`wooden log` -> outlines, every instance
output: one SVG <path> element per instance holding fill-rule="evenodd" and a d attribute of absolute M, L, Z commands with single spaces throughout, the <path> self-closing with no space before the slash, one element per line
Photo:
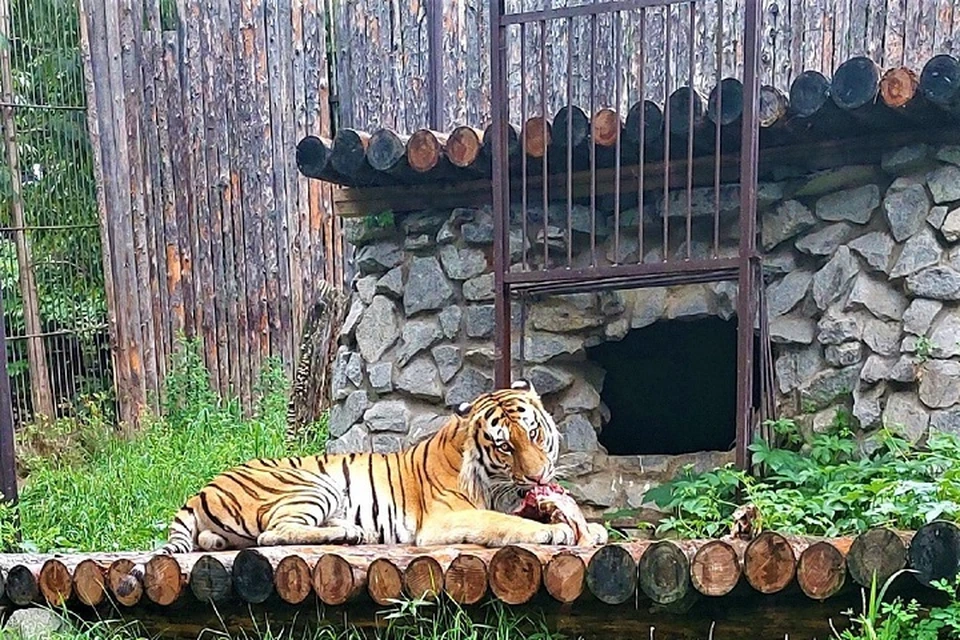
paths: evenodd
<path fill-rule="evenodd" d="M 620 604 L 634 597 L 636 592 L 638 576 L 638 562 L 624 545 L 614 544 L 608 544 L 597 550 L 590 559 L 586 569 L 586 584 L 592 595 L 602 602 L 609 604 Z"/>
<path fill-rule="evenodd" d="M 591 128 L 590 135 L 597 146 L 610 149 L 615 149 L 618 138 L 622 140 L 622 133 L 624 124 L 623 120 L 615 109 L 607 108 L 602 108 L 595 113 L 590 123 Z"/>
<path fill-rule="evenodd" d="M 367 591 L 373 601 L 381 605 L 387 605 L 401 598 L 403 594 L 403 572 L 393 561 L 386 558 L 377 558 L 370 563 L 367 573 Z"/>
<path fill-rule="evenodd" d="M 678 602 L 689 596 L 693 589 L 691 579 L 689 557 L 680 546 L 672 541 L 664 540 L 650 545 L 644 553 L 639 562 L 639 584 L 643 593 L 654 602 L 663 605 Z"/>
<path fill-rule="evenodd" d="M 143 594 L 143 587 L 141 578 L 133 573 L 136 564 L 131 559 L 121 558 L 111 563 L 107 575 L 107 583 L 111 592 L 116 600 L 125 606 L 132 607 L 139 602 Z"/>
<path fill-rule="evenodd" d="M 344 604 L 357 596 L 362 592 L 367 580 L 367 568 L 353 565 L 338 554 L 328 553 L 320 557 L 313 569 L 312 578 L 313 587 L 321 601 L 326 604 L 335 606 Z"/>
<path fill-rule="evenodd" d="M 91 559 L 86 559 L 79 563 L 73 573 L 73 590 L 76 594 L 79 601 L 86 605 L 95 607 L 102 603 L 106 594 L 106 580 L 107 566 Z"/>
<path fill-rule="evenodd" d="M 831 83 L 823 74 L 814 70 L 803 71 L 790 86 L 788 127 L 794 135 L 812 134 L 818 136 L 825 136 L 856 129 L 856 121 L 847 113 L 839 108 L 830 96 Z"/>
<path fill-rule="evenodd" d="M 73 592 L 73 581 L 69 570 L 65 564 L 59 560 L 52 558 L 42 564 L 38 577 L 39 588 L 45 602 L 52 607 L 59 608 L 71 599 Z"/>
<path fill-rule="evenodd" d="M 586 584 L 587 566 L 582 555 L 571 551 L 564 550 L 550 558 L 543 568 L 543 583 L 549 595 L 561 603 L 570 603 L 576 601 L 581 595 Z"/>
<path fill-rule="evenodd" d="M 946 114 L 928 101 L 921 89 L 919 76 L 910 68 L 903 66 L 888 69 L 880 79 L 880 98 L 886 107 L 896 113 L 912 121 L 926 125 L 944 122 L 948 119 Z"/>
<path fill-rule="evenodd" d="M 423 555 L 412 559 L 403 572 L 403 583 L 404 591 L 408 597 L 415 599 L 425 598 L 434 599 L 442 592 L 444 581 L 444 571 L 437 559 L 429 555 Z"/>
<path fill-rule="evenodd" d="M 463 605 L 469 605 L 477 603 L 486 595 L 488 588 L 488 574 L 487 565 L 483 558 L 474 554 L 460 553 L 451 563 L 444 575 L 444 591 L 453 601 Z"/>
<path fill-rule="evenodd" d="M 879 98 L 880 92 L 880 68 L 873 60 L 865 56 L 856 56 L 846 61 L 836 69 L 831 84 L 830 93 L 832 101 L 841 109 L 872 128 L 883 128 L 895 126 L 903 122 L 893 112 L 889 111 Z"/>
<path fill-rule="evenodd" d="M 952 583 L 960 570 L 960 528 L 954 523 L 938 519 L 919 528 L 913 537 L 909 547 L 909 565 L 918 581 L 926 586 L 937 580 L 946 579 Z"/>
<path fill-rule="evenodd" d="M 444 155 L 444 148 L 447 142 L 447 135 L 427 129 L 420 129 L 410 136 L 407 142 L 406 149 L 407 162 L 413 170 L 419 173 L 426 173 L 441 165 Z"/>
<path fill-rule="evenodd" d="M 735 78 L 723 78 L 720 83 L 712 89 L 708 98 L 707 109 L 707 117 L 714 125 L 724 127 L 736 124 L 740 121 L 743 111 L 743 86 L 741 81 Z"/>
<path fill-rule="evenodd" d="M 327 139 L 312 135 L 302 138 L 296 147 L 296 161 L 299 171 L 306 177 L 340 184 L 349 182 L 333 168 L 331 161 L 333 143 Z"/>
<path fill-rule="evenodd" d="M 209 555 L 203 555 L 194 564 L 190 572 L 189 585 L 192 593 L 199 601 L 216 604 L 227 601 L 232 593 L 232 580 L 231 573 L 232 563 L 226 566 L 220 558 Z"/>
<path fill-rule="evenodd" d="M 692 586 L 701 594 L 709 596 L 722 596 L 731 592 L 739 583 L 742 573 L 740 554 L 731 543 L 721 540 L 711 540 L 697 549 L 690 563 L 690 574 Z"/>
<path fill-rule="evenodd" d="M 40 601 L 39 577 L 40 567 L 19 564 L 10 568 L 6 578 L 5 593 L 8 599 L 14 604 L 20 606 L 26 606 Z"/>
<path fill-rule="evenodd" d="M 567 105 L 559 109 L 552 122 L 551 142 L 562 154 L 568 147 L 575 150 L 585 148 L 591 131 L 589 116 L 580 107 L 573 105 Z"/>
<path fill-rule="evenodd" d="M 641 130 L 644 147 L 655 147 L 662 141 L 664 123 L 663 112 L 657 104 L 649 100 L 643 100 L 633 104 L 628 112 L 624 130 L 625 146 L 638 150 L 641 142 Z"/>
<path fill-rule="evenodd" d="M 334 170 L 346 181 L 352 186 L 360 186 L 385 183 L 389 181 L 370 166 L 366 159 L 366 149 L 369 143 L 370 134 L 350 128 L 340 128 L 334 138 L 330 162 Z"/>
<path fill-rule="evenodd" d="M 231 575 L 235 591 L 245 602 L 256 604 L 266 601 L 274 592 L 274 569 L 271 563 L 260 551 L 253 549 L 245 549 L 238 552 L 234 559 Z"/>
<path fill-rule="evenodd" d="M 390 129 L 382 128 L 373 133 L 366 147 L 366 157 L 369 164 L 374 170 L 384 173 L 402 176 L 410 173 L 411 169 L 406 158 L 406 147 L 409 137 L 400 135 Z"/>
<path fill-rule="evenodd" d="M 528 549 L 512 545 L 508 545 L 498 549 L 489 562 L 489 571 L 488 578 L 491 591 L 497 598 L 507 604 L 516 605 L 525 603 L 534 597 L 539 590 L 542 580 L 542 567 L 540 558 Z"/>
<path fill-rule="evenodd" d="M 523 148 L 525 148 L 527 156 L 538 159 L 543 158 L 552 139 L 552 127 L 551 123 L 547 118 L 540 116 L 530 117 L 524 124 L 522 131 Z"/>
<path fill-rule="evenodd" d="M 667 106 L 670 121 L 669 125 L 670 133 L 674 136 L 686 139 L 691 129 L 691 123 L 694 133 L 703 126 L 706 117 L 703 97 L 694 89 L 685 86 L 677 89 L 670 95 Z M 691 121 L 691 99 L 692 101 L 692 124 Z"/>
<path fill-rule="evenodd" d="M 879 587 L 891 576 L 906 567 L 908 558 L 907 541 L 904 536 L 889 528 L 880 527 L 870 529 L 856 537 L 846 557 L 846 563 L 852 579 L 859 585 L 869 588 L 875 575 Z"/>
<path fill-rule="evenodd" d="M 306 561 L 298 555 L 288 555 L 279 562 L 274 572 L 274 588 L 281 599 L 287 603 L 295 605 L 304 602 L 311 592 L 312 582 L 312 572 Z"/>
<path fill-rule="evenodd" d="M 787 587 L 796 575 L 796 557 L 793 546 L 784 536 L 772 531 L 763 531 L 749 543 L 745 551 L 743 563 L 744 573 L 749 584 L 760 593 L 769 594 L 781 591 Z"/>
<path fill-rule="evenodd" d="M 510 123 L 506 123 L 507 135 L 507 152 L 509 157 L 513 159 L 519 158 L 522 152 L 521 139 L 521 133 L 518 127 Z M 484 129 L 482 140 L 481 154 L 488 159 L 492 157 L 493 139 L 493 125 L 491 124 Z"/>
<path fill-rule="evenodd" d="M 845 584 L 847 572 L 844 554 L 839 547 L 829 541 L 820 541 L 809 545 L 801 554 L 796 568 L 797 581 L 802 591 L 809 597 L 816 600 L 825 600 L 837 594 Z"/>
<path fill-rule="evenodd" d="M 150 559 L 145 566 L 143 581 L 143 587 L 148 599 L 156 604 L 163 606 L 168 606 L 177 600 L 183 591 L 187 581 L 178 561 L 172 555 L 157 555 Z"/>
<path fill-rule="evenodd" d="M 458 126 L 449 135 L 446 146 L 446 155 L 452 165 L 459 168 L 479 170 L 478 161 L 481 157 L 481 149 L 483 145 L 483 132 L 470 126 Z"/>
<path fill-rule="evenodd" d="M 957 115 L 960 105 L 960 61 L 948 54 L 940 54 L 931 58 L 925 63 L 920 76 L 920 88 L 922 93 L 928 101 L 937 107 L 953 115 Z"/>
<path fill-rule="evenodd" d="M 783 121 L 787 115 L 789 107 L 789 102 L 787 96 L 777 88 L 770 85 L 762 85 L 759 91 L 759 105 L 758 118 L 759 126 L 763 129 L 767 129 L 772 127 Z"/>

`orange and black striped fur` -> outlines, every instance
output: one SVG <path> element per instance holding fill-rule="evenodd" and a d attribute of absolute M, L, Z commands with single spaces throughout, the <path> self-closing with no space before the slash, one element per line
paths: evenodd
<path fill-rule="evenodd" d="M 329 455 L 252 461 L 219 475 L 184 505 L 175 517 L 163 553 L 298 544 L 414 543 L 420 545 L 468 543 L 495 546 L 515 543 L 574 544 L 574 531 L 565 524 L 543 524 L 509 514 L 529 488 L 554 479 L 559 446 L 558 428 L 530 384 L 520 380 L 510 388 L 494 391 L 462 405 L 436 434 L 410 448 L 397 453 Z M 598 544 L 606 542 L 606 530 L 595 524 L 590 531 Z"/>

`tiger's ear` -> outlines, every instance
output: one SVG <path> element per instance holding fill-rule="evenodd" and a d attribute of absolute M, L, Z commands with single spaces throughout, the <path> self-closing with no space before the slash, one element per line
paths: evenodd
<path fill-rule="evenodd" d="M 533 393 L 537 393 L 533 385 L 530 381 L 523 379 L 518 379 L 511 384 L 511 389 L 516 390 L 525 391 L 529 391 Z"/>
<path fill-rule="evenodd" d="M 455 410 L 458 416 L 463 418 L 467 417 L 470 413 L 472 409 L 472 403 L 464 402 L 457 406 Z"/>

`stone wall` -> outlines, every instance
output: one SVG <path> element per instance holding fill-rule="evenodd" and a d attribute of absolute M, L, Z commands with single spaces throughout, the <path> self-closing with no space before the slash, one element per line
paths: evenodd
<path fill-rule="evenodd" d="M 828 428 L 840 409 L 855 417 L 863 445 L 882 422 L 915 441 L 931 429 L 960 430 L 960 148 L 918 145 L 886 153 L 881 164 L 843 167 L 806 176 L 777 166 L 777 179 L 762 182 L 759 194 L 767 298 L 781 412 L 796 417 L 809 433 Z M 335 406 L 330 417 L 330 451 L 394 451 L 431 433 L 448 417 L 450 408 L 492 388 L 493 329 L 492 221 L 490 209 L 455 209 L 351 220 L 345 225 L 349 241 L 356 245 L 356 278 L 334 370 Z M 610 413 L 601 401 L 605 372 L 586 358 L 586 349 L 659 321 L 735 315 L 736 283 L 714 284 L 547 297 L 529 302 L 524 350 L 526 375 L 542 393 L 564 436 L 564 459 L 579 499 L 596 510 L 630 507 L 652 517 L 641 499 L 644 491 L 689 463 L 705 469 L 732 461 L 731 451 L 681 455 L 607 456 L 597 438 Z M 588 264 L 594 254 L 601 263 L 637 260 L 637 207 L 621 212 L 619 244 L 614 242 L 612 212 L 599 209 L 596 254 L 589 252 L 590 213 L 586 207 L 574 207 L 574 266 Z M 690 254 L 705 258 L 712 249 L 714 193 L 709 189 L 696 189 L 690 204 L 696 218 Z M 737 255 L 738 188 L 728 185 L 721 190 L 720 256 Z M 535 265 L 543 264 L 543 222 L 529 226 L 526 240 L 512 212 L 511 259 L 516 266 L 525 244 L 538 247 L 527 256 Z M 671 256 L 686 256 L 684 193 L 673 193 L 669 199 Z M 663 199 L 652 194 L 643 211 L 645 237 L 662 238 Z M 549 262 L 566 263 L 566 228 L 548 226 Z M 651 243 L 644 248 L 645 260 L 658 259 L 663 253 Z M 547 219 L 566 221 L 565 209 L 557 208 Z M 531 220 L 542 220 L 542 212 L 531 208 Z"/>

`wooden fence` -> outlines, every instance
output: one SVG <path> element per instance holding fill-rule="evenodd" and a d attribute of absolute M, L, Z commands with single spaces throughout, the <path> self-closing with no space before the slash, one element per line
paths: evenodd
<path fill-rule="evenodd" d="M 219 392 L 239 395 L 249 408 L 257 376 L 268 357 L 279 356 L 289 374 L 293 367 L 301 323 L 321 281 L 342 281 L 342 247 L 328 187 L 300 176 L 295 165 L 295 144 L 307 134 L 331 136 L 328 94 L 327 45 L 324 0 L 193 0 L 80 0 L 91 137 L 96 158 L 107 292 L 115 347 L 116 386 L 122 421 L 135 420 L 139 408 L 157 398 L 179 335 L 200 337 L 212 381 Z"/>
<path fill-rule="evenodd" d="M 483 128 L 490 120 L 490 37 L 488 0 L 459 0 L 391 2 L 380 0 L 350 0 L 337 6 L 338 96 L 342 123 L 369 131 L 382 126 L 408 133 L 425 126 L 446 132 L 461 123 Z M 743 77 L 743 0 L 711 0 L 698 8 L 695 18 L 694 77 L 689 79 L 687 44 L 689 9 L 686 5 L 650 8 L 629 18 L 620 50 L 627 65 L 612 64 L 614 46 L 612 16 L 597 19 L 595 37 L 587 18 L 574 19 L 569 32 L 562 26 L 547 26 L 546 47 L 537 44 L 543 36 L 537 23 L 509 36 L 510 121 L 521 122 L 517 109 L 521 87 L 527 95 L 530 115 L 540 112 L 539 50 L 547 50 L 546 112 L 551 116 L 565 103 L 568 53 L 572 59 L 573 103 L 587 109 L 591 90 L 600 106 L 611 106 L 616 68 L 627 68 L 623 76 L 623 109 L 639 99 L 639 80 L 642 76 L 644 97 L 663 103 L 664 79 L 663 58 L 642 57 L 636 39 L 645 39 L 647 52 L 665 50 L 665 21 L 671 20 L 671 87 L 692 83 L 705 96 L 716 83 L 717 25 L 722 30 L 722 76 Z M 837 66 L 852 56 L 868 55 L 884 68 L 903 65 L 919 69 L 934 53 L 960 53 L 960 2 L 956 0 L 763 0 L 760 64 L 760 81 L 788 93 L 792 80 L 804 70 L 814 69 L 830 77 Z M 506 0 L 507 12 L 529 11 L 580 3 L 588 0 Z M 599 44 L 596 74 L 592 73 L 587 53 L 593 36 Z M 439 117 L 431 119 L 431 104 L 436 100 Z M 436 71 L 441 79 L 434 86 L 430 71 Z M 517 43 L 523 40 L 529 43 L 524 53 Z"/>

